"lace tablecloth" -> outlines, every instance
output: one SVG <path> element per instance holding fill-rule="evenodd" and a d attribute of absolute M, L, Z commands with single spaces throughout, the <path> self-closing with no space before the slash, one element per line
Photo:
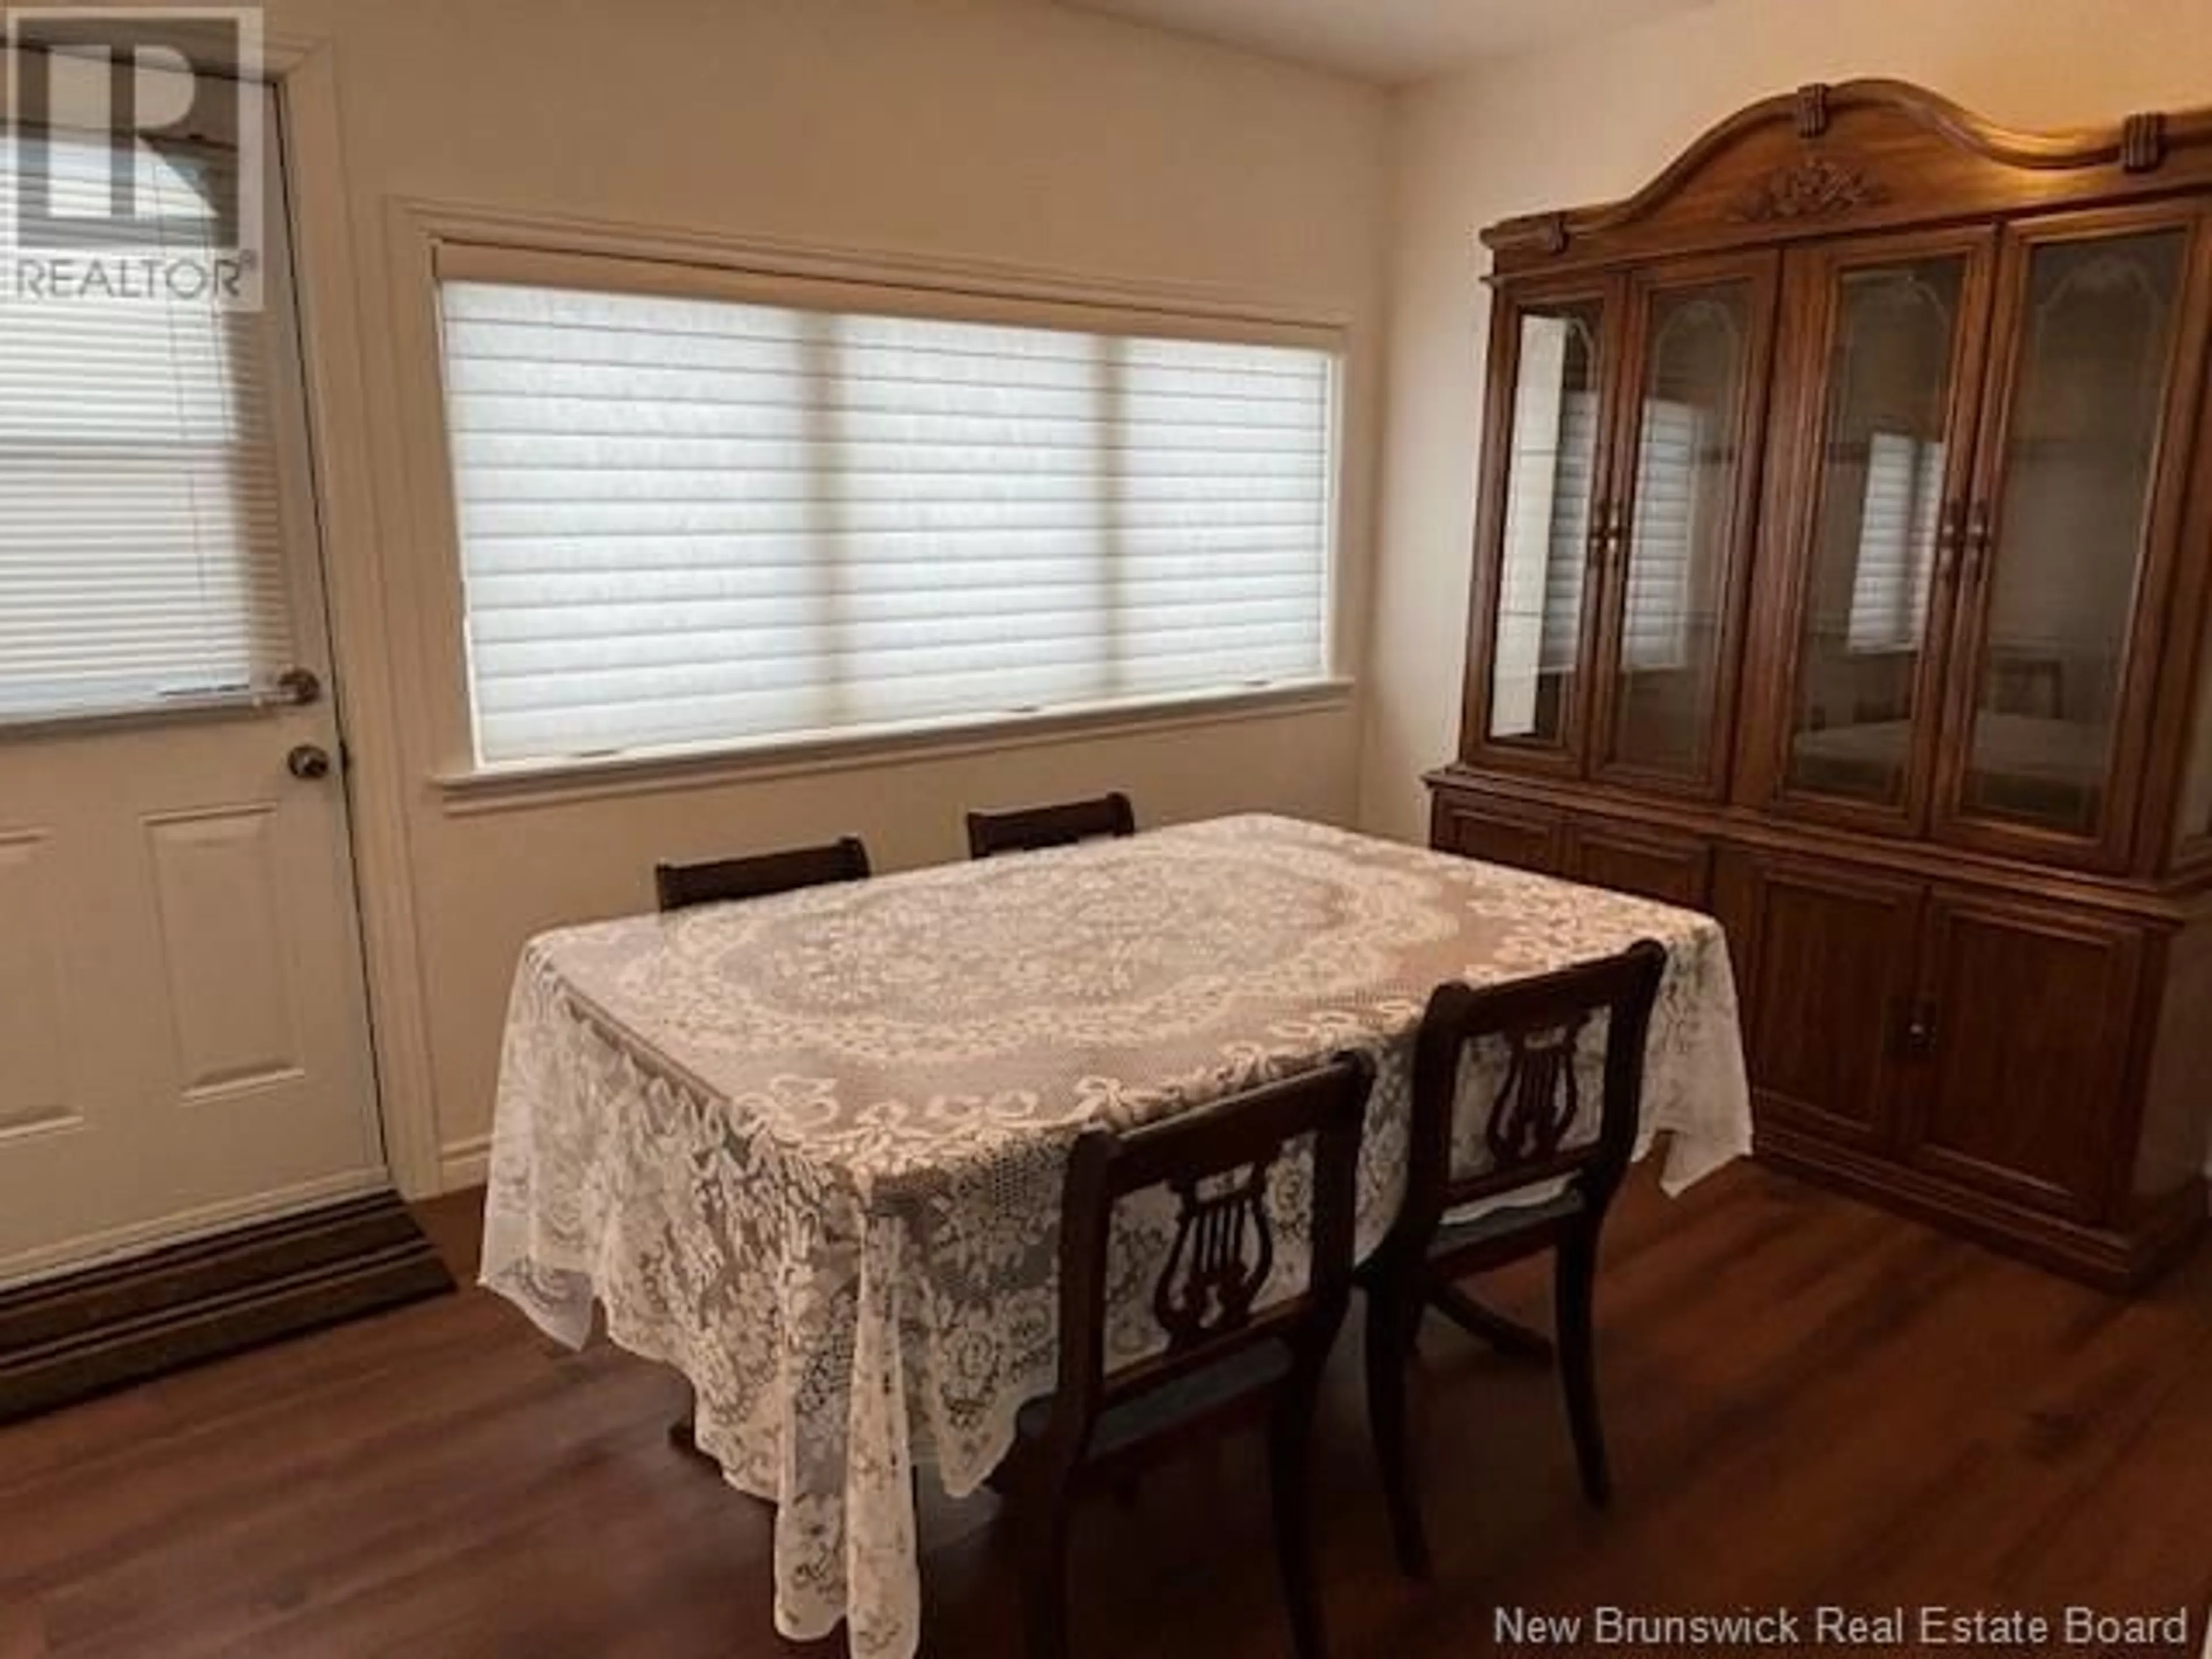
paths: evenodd
<path fill-rule="evenodd" d="M 567 928 L 533 939 L 520 962 L 505 1036 L 487 1198 L 482 1279 L 561 1341 L 582 1345 L 599 1304 L 615 1343 L 679 1370 L 697 1390 L 696 1440 L 738 1487 L 775 1502 L 776 1625 L 799 1639 L 826 1635 L 842 1618 L 863 1659 L 913 1654 L 920 1630 L 911 1468 L 926 1461 L 956 1497 L 976 1487 L 1010 1447 L 1017 1408 L 1054 1382 L 1057 1201 L 1068 1146 L 1087 1124 L 1131 1125 L 1361 1046 L 1380 1066 L 1361 1162 L 1360 1249 L 1379 1241 L 1401 1192 L 1413 1034 L 1430 989 L 1449 977 L 1485 984 L 1539 973 L 1656 938 L 1670 954 L 1650 1037 L 1643 1143 L 1668 1134 L 1662 1180 L 1674 1191 L 1750 1148 L 1750 1120 L 1734 987 L 1723 933 L 1710 918 L 1653 902 L 1282 818 L 1240 816 L 1054 851 L 939 867 L 748 902 Z M 1140 1352 L 1149 1336 L 1137 1296 L 1115 1316 L 1116 1346 Z"/>

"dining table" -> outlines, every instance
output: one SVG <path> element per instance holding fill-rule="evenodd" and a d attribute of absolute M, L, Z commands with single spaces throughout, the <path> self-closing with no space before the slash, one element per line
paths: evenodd
<path fill-rule="evenodd" d="M 775 1622 L 787 1638 L 821 1638 L 842 1622 L 861 1659 L 908 1659 L 921 1638 L 915 1471 L 926 1468 L 956 1498 L 981 1487 L 1012 1443 L 1018 1410 L 1055 1384 L 1057 1224 L 1066 1158 L 1079 1134 L 1157 1121 L 1357 1048 L 1376 1062 L 1360 1158 L 1357 1249 L 1370 1252 L 1387 1232 L 1404 1188 L 1413 1042 L 1429 994 L 1445 981 L 1501 985 L 1657 940 L 1668 957 L 1649 1034 L 1638 1139 L 1672 1194 L 1751 1150 L 1751 1120 L 1735 993 L 1723 931 L 1705 914 L 1287 817 L 1240 814 L 1000 859 L 929 867 L 744 901 L 555 928 L 528 941 L 517 969 L 503 1040 L 487 1186 L 481 1279 L 558 1341 L 580 1347 L 594 1334 L 681 1373 L 696 1394 L 693 1441 L 735 1486 L 774 1504 Z M 1110 1341 L 1118 1359 L 1160 1346 L 1148 1298 L 1127 1283 L 1114 1293 Z M 1297 1169 L 1286 1159 L 1271 1182 L 1269 1203 L 1295 1208 Z M 1274 1273 L 1291 1286 L 1304 1269 L 1290 1222 Z M 1115 1231 L 1173 1224 L 1133 1202 Z M 1485 1055 L 1470 1050 L 1461 1086 L 1481 1087 Z M 1454 1146 L 1455 1160 L 1482 1158 L 1480 1133 Z"/>

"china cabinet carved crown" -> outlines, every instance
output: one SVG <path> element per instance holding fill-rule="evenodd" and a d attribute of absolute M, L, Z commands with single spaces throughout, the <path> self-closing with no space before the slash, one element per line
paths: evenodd
<path fill-rule="evenodd" d="M 1907 84 L 1864 80 L 1765 100 L 1723 123 L 1625 202 L 1508 220 L 1483 234 L 1495 264 L 1470 645 L 1459 757 L 1431 776 L 1436 845 L 1717 910 L 1735 951 L 1763 1153 L 1771 1159 L 2098 1281 L 2134 1283 L 2173 1257 L 2202 1225 L 2212 1065 L 2212 444 L 2203 441 L 2212 289 L 2212 109 L 2045 136 L 2002 130 Z"/>

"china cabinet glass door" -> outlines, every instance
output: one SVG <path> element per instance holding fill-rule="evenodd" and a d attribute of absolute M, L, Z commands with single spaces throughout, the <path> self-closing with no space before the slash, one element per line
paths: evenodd
<path fill-rule="evenodd" d="M 1603 665 L 1596 770 L 1625 781 L 1699 793 L 1717 793 L 1722 779 L 1743 574 L 1747 571 L 1774 293 L 1775 256 L 1764 254 L 1676 264 L 1636 283 L 1630 305 L 1622 434 L 1600 558 L 1607 588 L 1599 655 Z"/>
<path fill-rule="evenodd" d="M 1490 647 L 1474 690 L 1483 747 L 1494 757 L 1570 770 L 1577 765 L 1595 548 L 1600 535 L 1600 487 L 1607 468 L 1606 401 L 1613 310 L 1607 287 L 1586 288 L 1557 295 L 1502 296 L 1492 349 L 1511 359 L 1492 385 L 1506 389 L 1503 408 L 1494 394 L 1486 424 L 1492 434 L 1483 495 L 1492 515 L 1484 526 L 1486 623 Z"/>
<path fill-rule="evenodd" d="M 1777 474 L 1790 497 L 1775 509 L 1797 556 L 1778 562 L 1765 611 L 1782 659 L 1764 682 L 1780 689 L 1779 706 L 1766 712 L 1765 799 L 1812 816 L 1909 831 L 1922 824 L 1934 768 L 1954 559 L 1963 529 L 1993 241 L 1985 232 L 1854 243 L 1791 256 L 1786 332 L 1802 407 L 1795 415 L 1802 454 Z"/>
<path fill-rule="evenodd" d="M 2189 405 L 2203 349 L 2200 320 L 2186 314 L 2195 221 L 2170 210 L 2056 221 L 2021 229 L 2006 246 L 1996 337 L 2005 344 L 1981 437 L 1979 478 L 1966 527 L 1956 675 L 1941 812 L 1949 838 L 2095 862 L 2118 860 L 2130 825 L 2149 695 L 2151 628 L 2179 517 L 2179 447 L 2163 441 L 2167 425 Z"/>

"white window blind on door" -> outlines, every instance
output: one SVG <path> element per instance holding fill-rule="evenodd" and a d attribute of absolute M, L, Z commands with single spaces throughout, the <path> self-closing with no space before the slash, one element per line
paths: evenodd
<path fill-rule="evenodd" d="M 463 564 L 477 755 L 486 764 L 768 740 L 1312 681 L 1325 674 L 1334 452 L 1334 356 L 1312 347 L 1209 342 L 451 278 L 441 283 L 447 407 Z"/>
<path fill-rule="evenodd" d="M 276 460 L 269 425 L 262 316 L 157 290 L 158 298 L 34 297 L 15 274 L 0 300 L 0 720 L 128 711 L 190 696 L 264 690 L 289 662 L 291 631 L 282 549 Z M 99 134 L 0 135 L 0 189 L 12 203 L 33 143 L 43 148 L 62 208 L 90 214 L 106 202 L 112 145 Z M 142 147 L 137 161 L 138 201 L 181 216 L 234 159 L 212 149 L 174 150 L 159 157 Z"/>

